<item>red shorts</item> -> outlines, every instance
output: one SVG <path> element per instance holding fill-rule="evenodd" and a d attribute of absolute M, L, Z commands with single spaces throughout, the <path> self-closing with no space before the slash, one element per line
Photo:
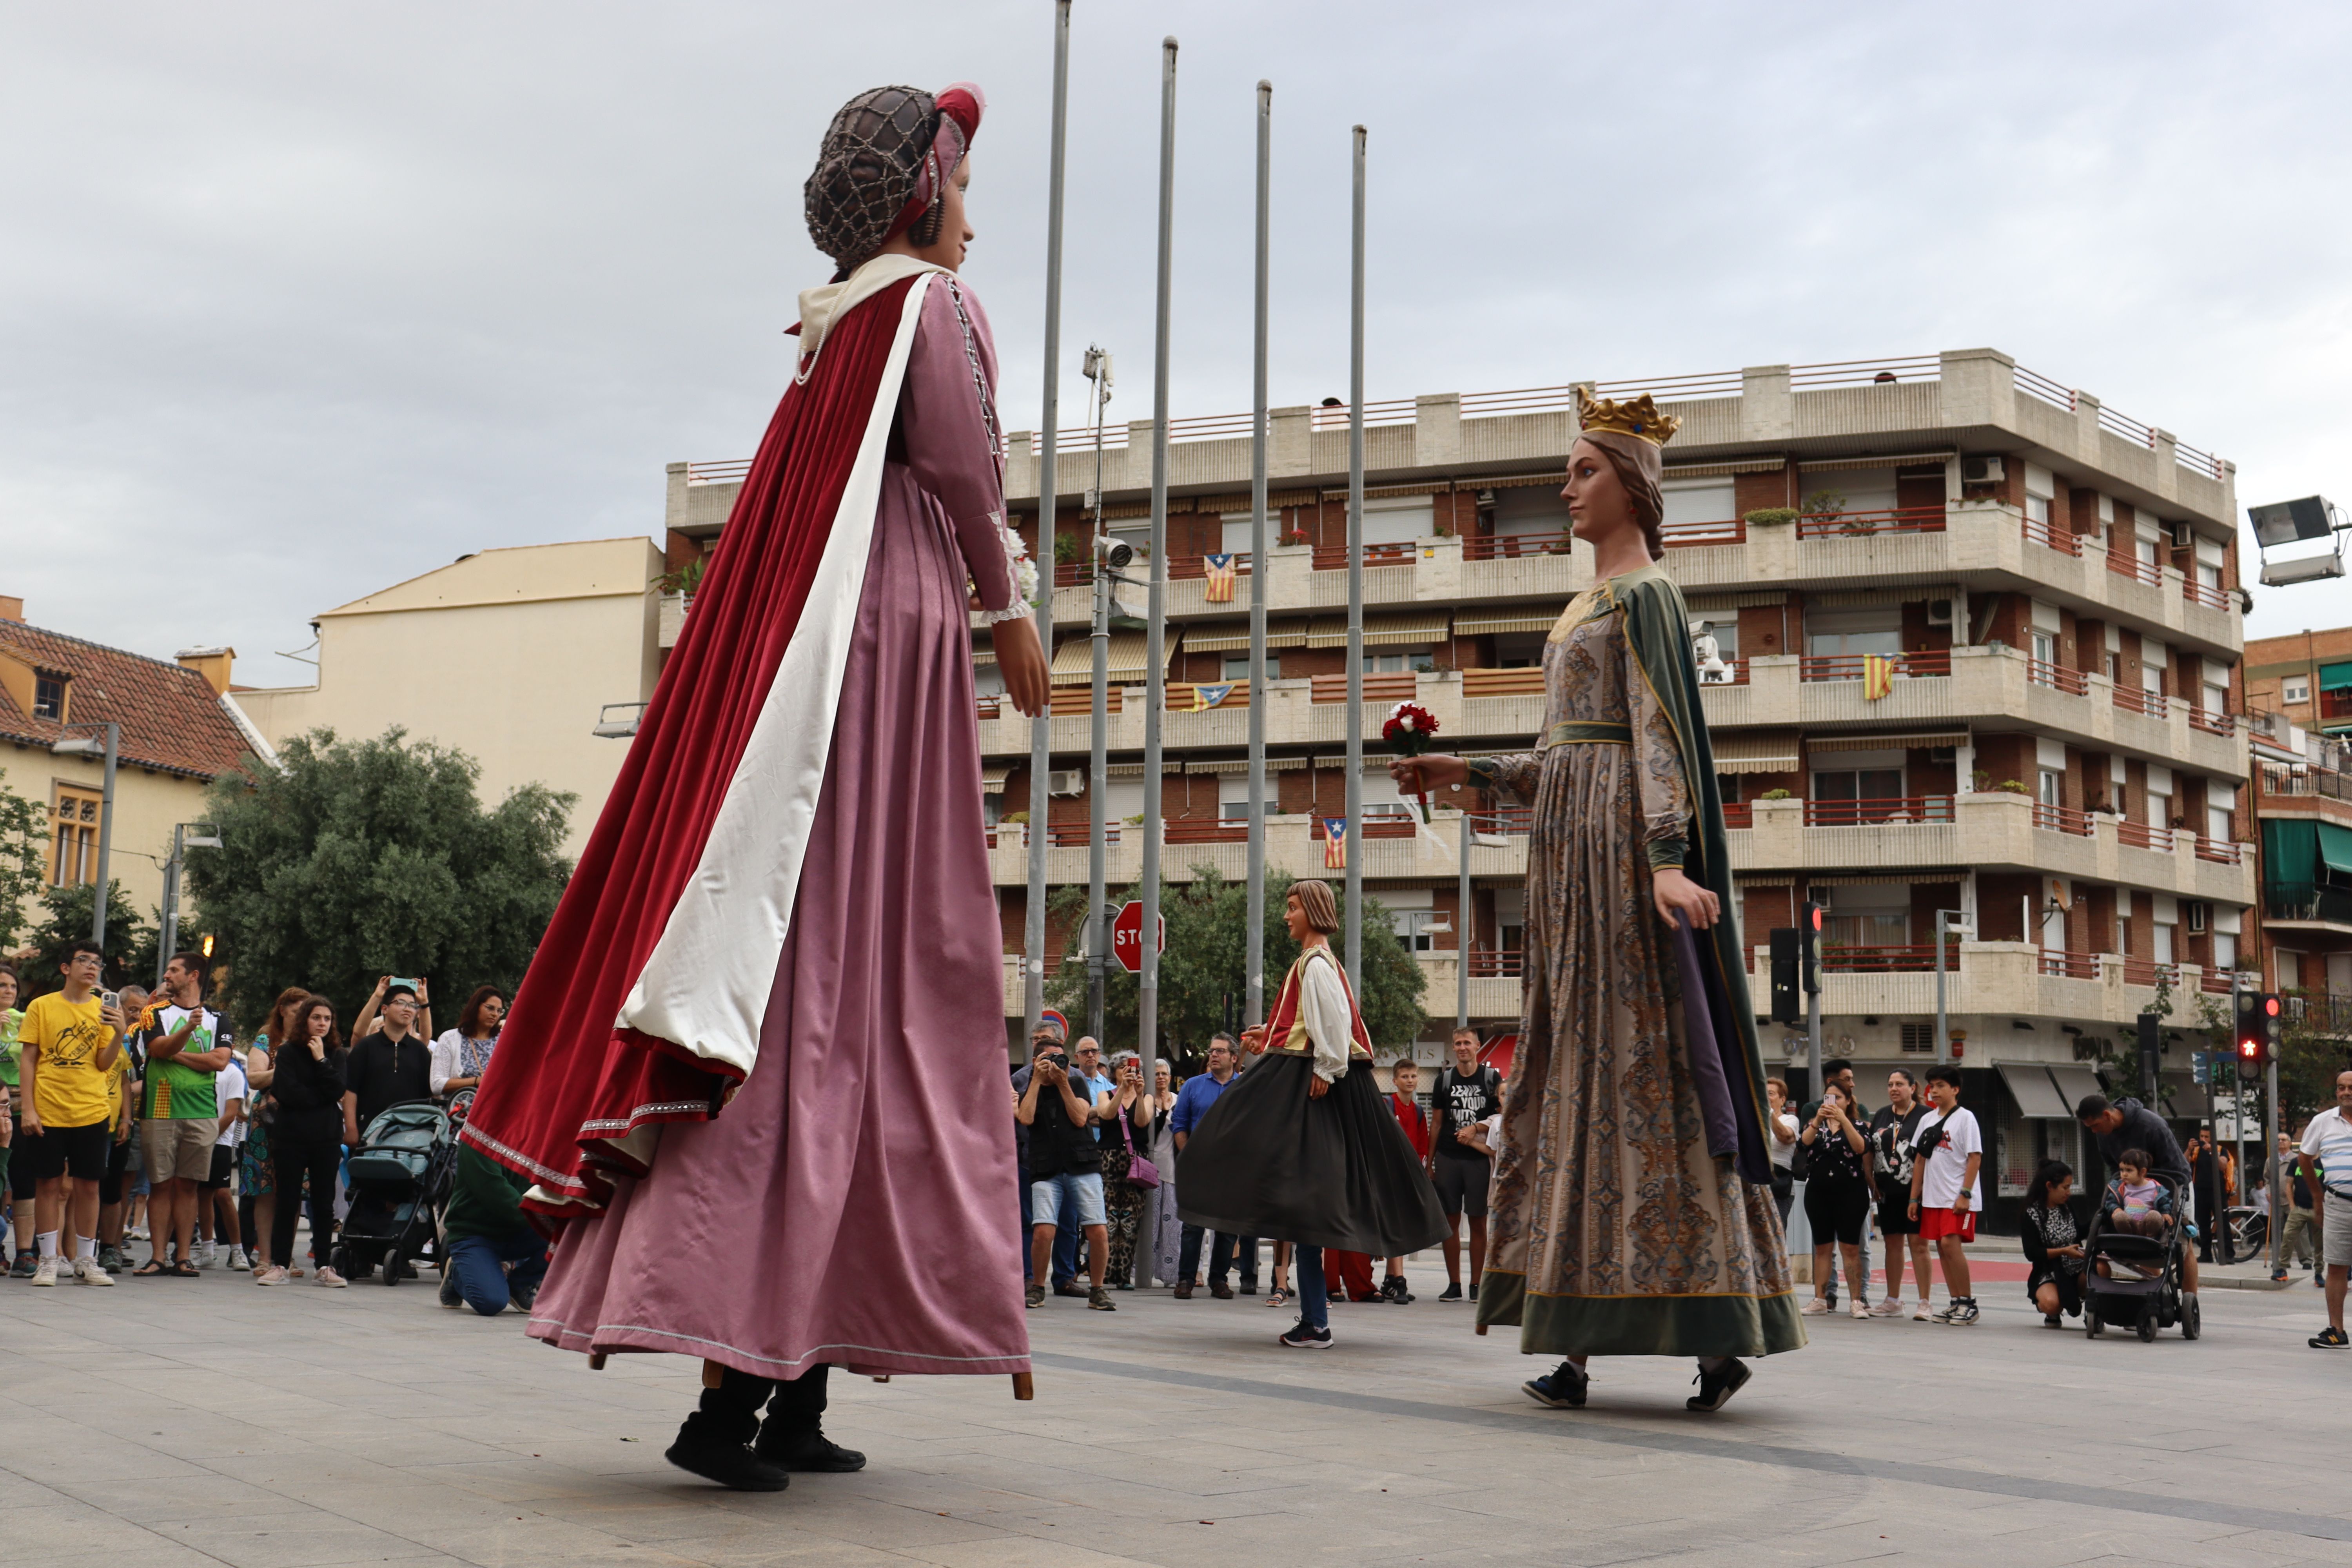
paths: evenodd
<path fill-rule="evenodd" d="M 1923 1208 L 1920 1217 L 1920 1234 L 1924 1239 L 1934 1241 L 1946 1237 L 1955 1237 L 1966 1243 L 1975 1240 L 1977 1213 L 1973 1208 L 1964 1214 L 1949 1208 Z"/>

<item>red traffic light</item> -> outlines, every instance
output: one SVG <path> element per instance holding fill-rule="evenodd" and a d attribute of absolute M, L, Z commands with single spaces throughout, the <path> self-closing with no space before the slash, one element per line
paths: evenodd
<path fill-rule="evenodd" d="M 2262 1054 L 2262 1041 L 2252 1037 L 2239 1039 L 2237 1047 L 2239 1056 L 2242 1059 L 2250 1061 L 2258 1060 Z"/>
<path fill-rule="evenodd" d="M 1807 903 L 1806 910 L 1812 931 L 1817 933 L 1822 930 L 1823 911 L 1822 907 L 1815 903 Z"/>
<path fill-rule="evenodd" d="M 2262 998 L 2262 1007 L 2266 1017 L 2276 1018 L 2282 1015 L 2282 999 L 2276 994 L 2264 994 Z"/>

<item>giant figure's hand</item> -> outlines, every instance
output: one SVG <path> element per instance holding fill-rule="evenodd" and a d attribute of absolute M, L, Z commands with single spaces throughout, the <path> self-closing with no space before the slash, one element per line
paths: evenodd
<path fill-rule="evenodd" d="M 1401 758 L 1391 761 L 1389 769 L 1399 790 L 1408 794 L 1427 794 L 1442 787 L 1465 784 L 1469 776 L 1466 763 L 1461 757 L 1444 754 L 1432 754 L 1415 758 Z"/>
<path fill-rule="evenodd" d="M 1009 699 L 1023 715 L 1034 718 L 1045 712 L 1049 700 L 1049 674 L 1034 620 L 1026 617 L 995 622 L 991 628 L 992 641 Z"/>
<path fill-rule="evenodd" d="M 1719 916 L 1719 901 L 1714 892 L 1690 880 L 1679 868 L 1661 868 L 1654 872 L 1654 900 L 1660 917 L 1672 925 L 1678 912 L 1692 930 L 1704 930 L 1715 925 Z"/>

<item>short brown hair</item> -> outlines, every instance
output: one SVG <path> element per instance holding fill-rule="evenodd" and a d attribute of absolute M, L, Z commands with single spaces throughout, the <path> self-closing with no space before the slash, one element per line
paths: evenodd
<path fill-rule="evenodd" d="M 1328 935 L 1340 929 L 1340 922 L 1336 901 L 1328 885 L 1322 880 L 1310 879 L 1293 881 L 1286 896 L 1297 898 L 1311 929 Z"/>

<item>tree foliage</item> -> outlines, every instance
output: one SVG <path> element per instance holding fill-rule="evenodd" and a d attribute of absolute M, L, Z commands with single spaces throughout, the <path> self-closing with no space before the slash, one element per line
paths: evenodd
<path fill-rule="evenodd" d="M 1195 865 L 1191 883 L 1161 883 L 1160 903 L 1168 936 L 1159 970 L 1158 1034 L 1162 1056 L 1197 1057 L 1218 1028 L 1240 1027 L 1246 996 L 1247 884 L 1225 879 L 1213 866 Z M 1421 999 L 1427 984 L 1420 965 L 1395 936 L 1390 913 L 1369 894 L 1362 902 L 1362 1010 L 1371 1039 L 1384 1048 L 1406 1045 L 1417 1037 L 1425 1019 Z M 1048 983 L 1048 1002 L 1082 1021 L 1087 1010 L 1087 977 L 1082 952 L 1087 889 L 1067 886 L 1053 894 L 1048 910 L 1072 931 L 1061 968 Z M 1266 1007 L 1271 1008 L 1284 976 L 1300 950 L 1282 921 L 1288 876 L 1267 878 L 1264 952 Z M 1106 1047 L 1132 1047 L 1138 1033 L 1139 980 L 1113 963 L 1105 985 Z M 1127 900 L 1140 898 L 1139 884 L 1123 894 Z"/>
<path fill-rule="evenodd" d="M 39 924 L 30 906 L 47 882 L 47 852 L 46 810 L 40 804 L 5 787 L 5 770 L 0 770 L 0 952 L 14 952 L 26 928 Z"/>
<path fill-rule="evenodd" d="M 281 989 L 297 984 L 335 1000 L 346 1023 L 382 974 L 426 977 L 446 1024 L 471 986 L 486 983 L 510 987 L 520 977 L 555 908 L 572 867 L 559 853 L 574 795 L 529 784 L 486 811 L 475 794 L 479 764 L 464 752 L 430 742 L 409 742 L 396 727 L 373 741 L 344 742 L 321 729 L 280 746 L 280 768 L 224 777 L 212 788 L 208 811 L 223 847 L 189 850 L 187 876 L 203 930 L 219 938 L 226 1002 L 234 1016 L 257 1021 Z"/>
<path fill-rule="evenodd" d="M 23 994 L 28 997 L 62 989 L 62 966 L 73 944 L 90 936 L 97 889 L 94 884 L 46 888 L 40 900 L 45 917 L 33 929 L 30 941 L 36 953 L 22 969 Z M 113 989 L 127 984 L 150 984 L 155 975 L 159 931 L 156 921 L 140 917 L 118 879 L 110 879 L 104 951 L 103 984 Z"/>

